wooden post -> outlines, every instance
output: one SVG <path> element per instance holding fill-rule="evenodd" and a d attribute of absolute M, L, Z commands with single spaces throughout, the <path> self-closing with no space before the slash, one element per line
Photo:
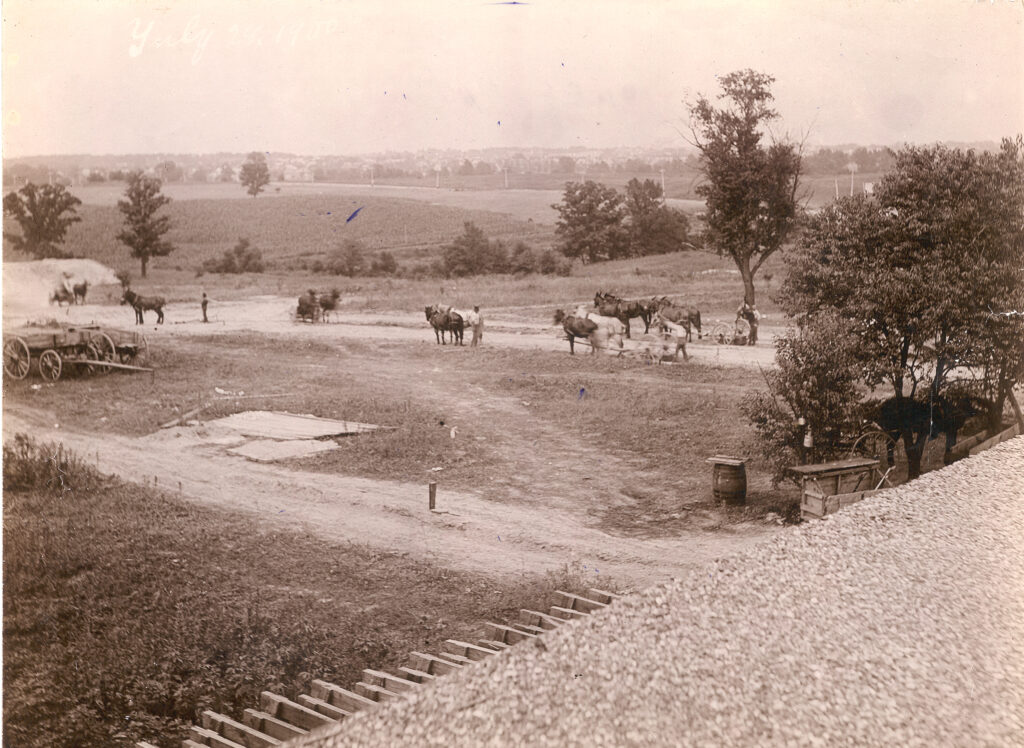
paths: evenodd
<path fill-rule="evenodd" d="M 429 494 L 429 508 L 432 512 L 435 508 L 436 502 L 436 490 L 437 486 L 436 482 L 430 482 L 428 486 Z"/>

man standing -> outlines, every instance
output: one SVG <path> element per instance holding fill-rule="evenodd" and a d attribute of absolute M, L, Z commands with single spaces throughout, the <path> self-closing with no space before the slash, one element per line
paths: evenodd
<path fill-rule="evenodd" d="M 757 332 L 760 315 L 756 308 L 750 305 L 744 300 L 737 312 L 737 320 L 741 319 L 745 319 L 748 323 L 750 327 L 750 333 L 748 337 L 748 345 L 755 345 L 757 338 Z"/>
<path fill-rule="evenodd" d="M 471 322 L 472 328 L 472 332 L 471 347 L 477 346 L 482 341 L 483 329 L 483 318 L 480 312 L 480 306 L 474 306 Z"/>
<path fill-rule="evenodd" d="M 207 312 L 208 304 L 208 299 L 205 291 L 202 295 L 201 305 L 203 317 L 203 322 L 206 323 L 208 322 Z"/>

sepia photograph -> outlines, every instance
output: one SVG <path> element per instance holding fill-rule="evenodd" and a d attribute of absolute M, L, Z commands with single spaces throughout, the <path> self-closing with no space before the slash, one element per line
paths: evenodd
<path fill-rule="evenodd" d="M 343 746 L 724 746 L 1024 746 L 1024 0 L 4 0 L 2 8 L 3 635 L 2 744 L 10 748 L 339 748 Z"/>

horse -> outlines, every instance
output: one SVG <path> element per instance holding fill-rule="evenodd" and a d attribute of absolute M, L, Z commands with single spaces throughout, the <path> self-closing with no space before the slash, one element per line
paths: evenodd
<path fill-rule="evenodd" d="M 58 286 L 51 294 L 49 300 L 50 304 L 56 303 L 59 307 L 66 303 L 69 306 L 75 303 L 74 293 L 62 286 Z"/>
<path fill-rule="evenodd" d="M 320 314 L 320 303 L 316 294 L 311 288 L 306 293 L 298 298 L 296 314 L 297 318 L 303 321 L 307 320 L 314 324 Z"/>
<path fill-rule="evenodd" d="M 152 310 L 156 312 L 158 316 L 157 323 L 161 325 L 164 321 L 163 307 L 166 303 L 163 297 L 146 297 L 137 294 L 130 289 L 126 288 L 121 303 L 122 305 L 127 304 L 132 306 L 135 312 L 136 318 L 136 324 L 144 324 L 144 310 Z"/>
<path fill-rule="evenodd" d="M 698 340 L 702 338 L 701 312 L 695 307 L 690 306 L 676 305 L 666 297 L 652 298 L 650 303 L 655 315 L 664 321 L 671 322 L 682 327 L 686 330 L 686 342 L 692 342 L 692 335 L 691 328 L 696 328 L 698 335 Z"/>
<path fill-rule="evenodd" d="M 427 319 L 433 327 L 438 344 L 445 345 L 444 336 L 445 331 L 450 333 L 453 344 L 463 345 L 464 325 L 462 316 L 453 310 L 442 311 L 438 305 L 425 306 L 425 314 Z"/>
<path fill-rule="evenodd" d="M 610 343 L 617 342 L 620 353 L 623 346 L 621 330 L 623 325 L 619 320 L 612 318 L 607 318 L 594 314 L 587 314 L 582 308 L 571 314 L 567 314 L 561 309 L 554 311 L 554 323 L 562 325 L 563 329 L 570 344 L 570 354 L 574 355 L 574 338 L 586 339 L 591 346 L 593 354 L 611 347 Z M 615 326 L 608 326 L 611 322 Z"/>
<path fill-rule="evenodd" d="M 89 284 L 87 280 L 84 280 L 80 283 L 74 284 L 72 289 L 75 303 L 84 305 Z"/>
<path fill-rule="evenodd" d="M 336 288 L 331 290 L 330 295 L 321 294 L 319 298 L 319 304 L 321 311 L 321 317 L 325 323 L 329 320 L 330 313 L 336 310 L 340 296 L 340 291 Z"/>
<path fill-rule="evenodd" d="M 614 317 L 622 321 L 625 327 L 625 333 L 627 338 L 631 337 L 630 324 L 630 318 L 640 317 L 645 323 L 645 334 L 649 331 L 650 321 L 650 315 L 648 307 L 644 304 L 635 300 L 625 300 L 609 293 L 598 291 L 594 298 L 594 304 L 601 315 Z"/>

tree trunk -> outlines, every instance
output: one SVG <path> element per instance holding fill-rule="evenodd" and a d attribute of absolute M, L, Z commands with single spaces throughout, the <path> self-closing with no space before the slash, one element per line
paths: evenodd
<path fill-rule="evenodd" d="M 739 270 L 744 287 L 744 301 L 751 307 L 755 307 L 755 290 L 753 280 L 753 273 L 750 267 L 750 257 L 739 257 L 734 259 Z"/>
<path fill-rule="evenodd" d="M 146 277 L 147 266 L 148 262 L 148 256 L 143 256 L 140 258 L 141 266 L 141 277 L 144 278 Z"/>
<path fill-rule="evenodd" d="M 908 465 L 908 481 L 916 478 L 921 475 L 921 465 L 925 448 L 928 441 L 928 433 L 918 434 L 916 439 L 914 439 L 914 433 L 904 431 L 902 437 L 904 442 Z"/>

